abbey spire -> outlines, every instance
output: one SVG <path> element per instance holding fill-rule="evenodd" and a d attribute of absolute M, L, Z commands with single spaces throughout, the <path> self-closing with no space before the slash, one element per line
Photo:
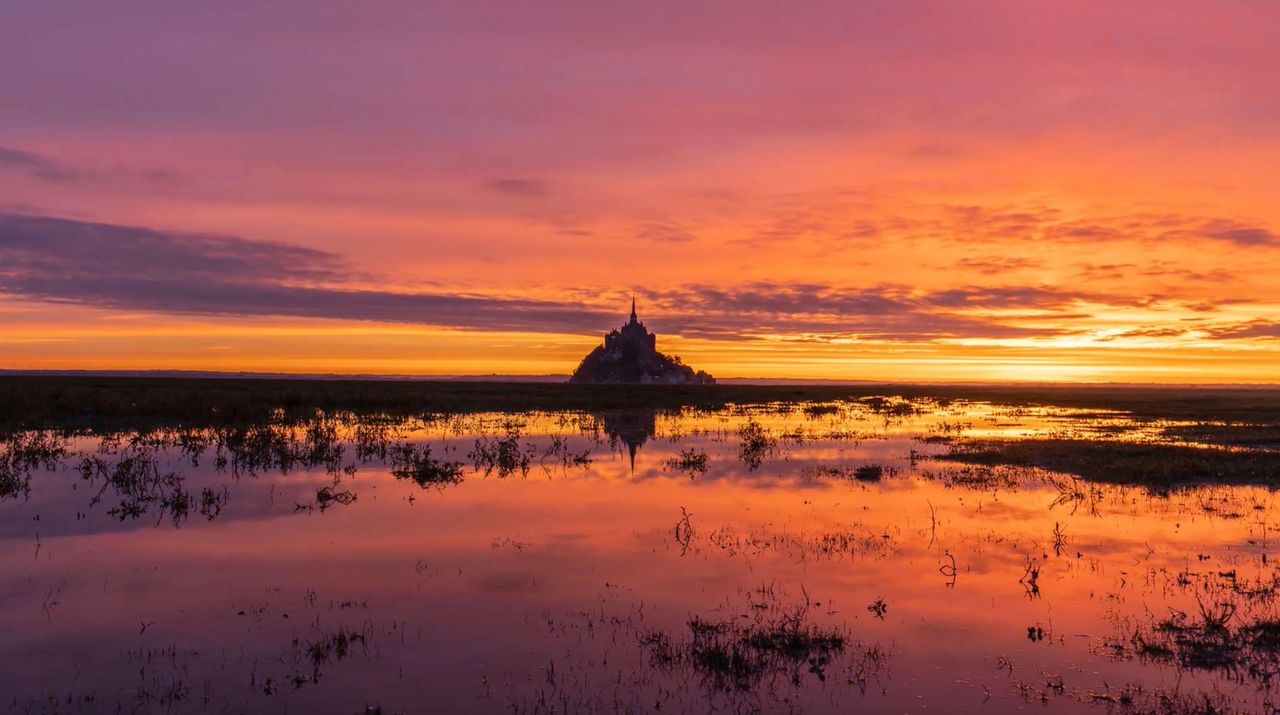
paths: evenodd
<path fill-rule="evenodd" d="M 705 372 L 694 370 L 675 357 L 667 357 L 656 349 L 656 335 L 648 330 L 638 319 L 635 296 L 633 292 L 629 321 L 619 328 L 609 331 L 604 338 L 604 343 L 593 350 L 584 358 L 570 378 L 570 382 L 606 383 L 714 384 L 714 378 Z"/>

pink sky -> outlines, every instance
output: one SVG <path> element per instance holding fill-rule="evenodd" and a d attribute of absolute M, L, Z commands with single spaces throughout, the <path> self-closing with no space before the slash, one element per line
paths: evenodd
<path fill-rule="evenodd" d="M 720 376 L 1196 381 L 1276 381 L 1280 342 L 1280 215 L 1274 177 L 1280 149 L 1280 5 L 1271 2 L 983 2 L 681 3 L 58 2 L 11 1 L 0 6 L 0 368 L 166 368 L 415 373 L 567 373 L 604 330 L 622 321 L 633 290 L 662 347 Z"/>

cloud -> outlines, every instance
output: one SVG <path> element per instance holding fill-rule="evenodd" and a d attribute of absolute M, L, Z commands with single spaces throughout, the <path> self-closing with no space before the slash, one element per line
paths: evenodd
<path fill-rule="evenodd" d="M 993 308 L 1039 310 L 1064 308 L 1085 300 L 1098 300 L 1100 296 L 1059 290 L 1049 287 L 972 287 L 922 294 L 900 285 L 882 285 L 852 289 L 819 283 L 785 284 L 756 282 L 727 288 L 712 286 L 684 286 L 645 295 L 647 300 L 661 309 L 660 326 L 683 335 L 726 340 L 769 336 L 808 337 L 819 340 L 854 338 L 865 340 L 921 341 L 954 338 L 991 338 L 1049 336 L 1070 332 L 1064 329 L 1025 325 L 964 313 L 968 310 Z M 1082 317 L 1078 314 L 1058 314 L 1053 317 Z"/>
<path fill-rule="evenodd" d="M 1242 249 L 1264 249 L 1280 247 L 1280 234 L 1262 223 L 1235 218 L 1171 212 L 1081 215 L 1053 206 L 1036 203 L 1021 205 L 968 205 L 916 203 L 887 196 L 848 195 L 821 193 L 786 198 L 769 205 L 760 216 L 745 224 L 732 242 L 757 249 L 785 245 L 788 250 L 826 254 L 832 251 L 854 251 L 891 243 L 956 244 L 974 249 L 975 256 L 957 261 L 959 265 L 988 275 L 1045 265 L 1031 256 L 999 256 L 1002 250 L 1034 251 L 1040 245 L 1087 246 L 1127 245 L 1144 247 L 1197 246 L 1216 243 Z"/>
<path fill-rule="evenodd" d="M 622 296 L 579 288 L 564 290 L 556 301 L 513 296 L 364 288 L 353 280 L 376 281 L 377 277 L 355 276 L 340 255 L 314 249 L 238 237 L 196 234 L 0 212 L 0 293 L 31 300 L 74 304 L 114 310 L 229 316 L 280 316 L 418 324 L 477 330 L 593 334 L 615 326 L 625 312 Z M 1148 307 L 1159 298 L 1120 296 L 1048 285 L 968 285 L 929 292 L 889 283 L 849 288 L 824 282 L 781 283 L 764 281 L 729 285 L 686 284 L 644 293 L 640 311 L 663 333 L 714 339 L 768 339 L 922 341 L 968 338 L 1046 337 L 1080 332 L 1062 321 L 1088 318 L 1095 307 Z"/>
<path fill-rule="evenodd" d="M 0 213 L 0 253 L 5 259 L 0 276 L 29 279 L 66 277 L 80 279 L 98 276 L 126 280 L 162 278 L 168 280 L 206 279 L 248 281 L 288 281 L 333 279 L 343 274 L 342 261 L 335 255 L 310 248 L 224 236 L 189 234 L 41 216 Z"/>
<path fill-rule="evenodd" d="M 0 146 L 0 170 L 18 171 L 40 180 L 58 184 L 72 184 L 118 182 L 124 181 L 155 185 L 170 185 L 180 179 L 176 174 L 169 171 L 153 169 L 128 169 L 118 168 L 108 169 L 79 167 L 42 155 L 24 150 Z"/>
<path fill-rule="evenodd" d="M 1236 219 L 1189 215 L 1143 213 L 1058 223 L 1046 222 L 1040 229 L 1040 235 L 1047 240 L 1070 242 L 1124 241 L 1161 242 L 1213 241 L 1226 243 L 1243 248 L 1264 247 L 1280 245 L 1280 237 L 1269 228 Z"/>
<path fill-rule="evenodd" d="M 1142 276 L 1175 278 L 1179 280 L 1205 282 L 1216 284 L 1227 284 L 1239 280 L 1240 276 L 1235 272 L 1223 269 L 1217 269 L 1205 271 L 1195 270 L 1179 266 L 1168 261 L 1155 261 L 1139 272 Z"/>
<path fill-rule="evenodd" d="M 1205 237 L 1234 244 L 1243 247 L 1267 246 L 1280 244 L 1280 238 L 1272 231 L 1262 227 L 1250 225 L 1231 220 L 1214 219 L 1205 221 L 1202 225 L 1187 232 L 1192 235 L 1199 234 Z"/>
<path fill-rule="evenodd" d="M 1018 257 L 982 256 L 983 257 L 963 258 L 956 262 L 957 266 L 976 271 L 984 275 L 992 275 L 1032 268 L 1038 268 L 1044 265 L 1043 261 L 1027 258 Z"/>
<path fill-rule="evenodd" d="M 485 188 L 492 192 L 508 196 L 522 198 L 540 198 L 552 194 L 552 188 L 549 182 L 538 179 L 516 178 L 504 178 L 490 181 L 485 184 Z"/>
<path fill-rule="evenodd" d="M 26 299 L 77 304 L 110 309 L 186 314 L 301 317 L 425 324 L 469 329 L 550 332 L 585 332 L 602 330 L 614 316 L 584 308 L 580 304 L 495 297 L 353 289 L 341 285 L 348 275 L 340 256 L 308 248 L 232 237 L 171 233 L 148 228 L 110 225 L 47 217 L 0 214 L 0 292 Z"/>
<path fill-rule="evenodd" d="M 1145 327 L 1143 328 L 1136 328 L 1113 334 L 1096 337 L 1100 342 L 1110 342 L 1118 339 L 1141 338 L 1157 338 L 1164 339 L 1185 337 L 1190 329 L 1183 327 Z"/>
<path fill-rule="evenodd" d="M 696 240 L 697 236 L 680 225 L 669 222 L 655 222 L 642 223 L 636 230 L 634 238 L 641 241 L 663 243 L 688 243 Z"/>
<path fill-rule="evenodd" d="M 70 183 L 80 180 L 81 173 L 42 156 L 27 151 L 0 146 L 0 169 L 5 169 L 21 171 L 37 178 L 56 183 Z"/>
<path fill-rule="evenodd" d="M 862 235 L 877 235 L 974 244 L 1008 244 L 1012 241 L 1026 242 L 1037 241 L 1070 244 L 1138 243 L 1166 245 L 1170 243 L 1219 242 L 1242 248 L 1260 248 L 1280 246 L 1280 236 L 1268 227 L 1238 219 L 1173 213 L 1147 213 L 1070 217 L 1061 209 L 1035 204 L 1025 206 L 925 205 L 906 206 L 904 215 L 873 222 L 865 220 Z M 983 268 L 981 259 L 975 259 L 974 268 Z M 821 230 L 821 224 L 811 224 L 807 228 Z"/>
<path fill-rule="evenodd" d="M 928 304 L 948 308 L 970 308 L 1003 309 L 1015 308 L 1045 310 L 1057 309 L 1079 302 L 1105 302 L 1114 303 L 1118 301 L 1116 297 L 1087 292 L 1069 291 L 1050 286 L 1001 286 L 997 287 L 966 287 L 944 290 L 932 293 L 924 299 Z"/>
<path fill-rule="evenodd" d="M 1280 338 L 1280 322 L 1264 320 L 1256 320 L 1234 325 L 1219 327 L 1208 331 L 1211 338 L 1224 340 L 1233 339 L 1272 338 Z"/>

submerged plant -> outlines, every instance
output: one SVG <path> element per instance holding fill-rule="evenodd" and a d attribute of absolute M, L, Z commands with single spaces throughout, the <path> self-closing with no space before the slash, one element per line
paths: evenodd
<path fill-rule="evenodd" d="M 66 443 L 62 437 L 50 431 L 25 431 L 12 434 L 6 439 L 0 441 L 0 499 L 27 493 L 29 489 L 31 472 L 42 467 L 48 471 L 56 468 L 61 459 L 67 455 Z"/>
<path fill-rule="evenodd" d="M 664 463 L 667 469 L 686 472 L 691 476 L 705 474 L 708 469 L 708 456 L 705 451 L 690 448 L 681 451 L 678 456 L 670 458 Z"/>
<path fill-rule="evenodd" d="M 511 430 L 505 437 L 492 439 L 488 438 L 477 439 L 473 450 L 469 456 L 472 460 L 476 469 L 483 469 L 487 475 L 496 471 L 499 477 L 506 477 L 518 471 L 523 475 L 527 475 L 529 469 L 534 448 L 530 447 L 528 451 L 522 450 L 518 432 Z"/>
<path fill-rule="evenodd" d="M 410 444 L 401 444 L 391 448 L 394 466 L 391 472 L 397 479 L 407 479 L 423 487 L 434 485 L 458 484 L 463 481 L 462 464 L 458 462 L 445 461 L 433 457 L 430 446 L 425 445 L 420 448 Z"/>
<path fill-rule="evenodd" d="M 740 442 L 738 451 L 739 459 L 747 465 L 749 471 L 753 471 L 761 466 L 765 458 L 773 454 L 777 448 L 777 439 L 770 434 L 766 429 L 754 420 L 749 420 L 739 431 Z"/>
<path fill-rule="evenodd" d="M 335 504 L 344 505 L 348 505 L 356 501 L 358 495 L 348 490 L 337 490 L 333 487 L 327 486 L 317 490 L 316 497 L 316 505 L 322 513 L 331 506 Z"/>
<path fill-rule="evenodd" d="M 834 660 L 845 656 L 853 643 L 845 629 L 815 623 L 810 618 L 811 604 L 807 597 L 803 603 L 792 605 L 781 604 L 771 587 L 758 589 L 745 614 L 721 618 L 691 617 L 686 623 L 687 633 L 683 638 L 652 630 L 640 635 L 640 641 L 654 667 L 668 671 L 688 668 L 699 675 L 710 690 L 722 692 L 742 692 L 754 689 L 764 681 L 778 675 L 786 676 L 793 685 L 799 686 L 807 674 L 822 682 Z M 860 648 L 864 666 L 871 662 L 878 668 L 887 654 L 878 647 Z"/>

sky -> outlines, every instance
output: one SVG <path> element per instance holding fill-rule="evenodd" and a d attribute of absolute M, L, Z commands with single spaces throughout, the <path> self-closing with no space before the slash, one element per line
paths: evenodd
<path fill-rule="evenodd" d="M 1217 383 L 1280 382 L 1280 4 L 1270 0 L 1078 0 L 711 2 L 276 0 L 272 2 L 0 0 L 0 369 L 169 369 L 418 375 L 568 374 L 608 329 L 624 323 L 632 294 L 661 349 L 719 377 Z"/>

